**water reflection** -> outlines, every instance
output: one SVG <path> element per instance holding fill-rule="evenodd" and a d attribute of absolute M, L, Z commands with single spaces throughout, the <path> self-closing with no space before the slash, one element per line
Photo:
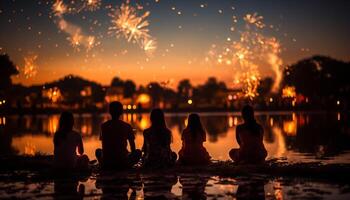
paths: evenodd
<path fill-rule="evenodd" d="M 124 174 L 114 175 L 103 173 L 105 174 L 99 174 L 97 177 L 96 181 L 95 186 L 97 189 L 101 189 L 102 193 L 102 197 L 101 199 L 131 199 L 129 200 L 135 199 L 139 199 L 142 195 L 142 185 L 141 178 L 137 175 L 126 175 Z"/>
<path fill-rule="evenodd" d="M 193 175 L 187 174 L 169 174 L 165 173 L 159 174 L 137 174 L 105 173 L 94 175 L 88 178 L 80 177 L 81 178 L 74 177 L 64 178 L 33 179 L 22 181 L 8 182 L 3 179 L 0 180 L 0 195 L 2 199 L 15 199 L 19 198 L 34 199 L 40 198 L 49 199 L 53 198 L 58 199 L 131 199 L 197 199 L 201 200 L 210 199 L 296 199 L 350 199 L 349 184 L 341 183 L 328 183 L 309 180 L 281 178 L 275 179 L 267 179 L 258 176 L 229 178 L 225 177 L 210 177 L 204 174 L 197 174 Z"/>
<path fill-rule="evenodd" d="M 54 181 L 54 199 L 64 199 L 62 198 L 69 199 L 82 199 L 84 195 L 85 191 L 85 187 L 83 184 L 79 184 L 79 180 L 76 178 L 65 179 L 59 178 L 55 178 Z"/>
<path fill-rule="evenodd" d="M 262 113 L 257 116 L 258 122 L 262 124 L 264 128 L 264 142 L 269 153 L 268 158 L 286 158 L 292 161 L 311 161 L 316 159 L 340 162 L 350 162 L 350 154 L 348 153 L 350 149 L 350 130 L 347 115 L 343 113 Z M 0 154 L 24 154 L 33 155 L 37 153 L 52 154 L 53 149 L 52 142 L 52 137 L 58 126 L 59 115 L 40 115 L 36 116 L 0 116 Z M 202 121 L 207 131 L 207 136 L 208 140 L 204 145 L 214 160 L 225 160 L 229 159 L 227 152 L 232 148 L 239 147 L 235 140 L 235 127 L 243 121 L 237 113 L 224 113 L 222 114 L 202 114 Z M 102 114 L 96 115 L 90 114 L 75 114 L 76 121 L 75 128 L 82 133 L 87 154 L 94 159 L 94 150 L 101 146 L 99 139 L 100 129 L 100 124 L 108 119 L 108 114 Z M 186 124 L 186 114 L 180 114 L 178 115 L 167 115 L 166 119 L 169 127 L 172 131 L 173 137 L 172 149 L 177 152 L 181 149 L 181 133 Z M 134 128 L 136 132 L 136 146 L 140 148 L 143 142 L 142 131 L 151 125 L 148 114 L 126 114 L 122 118 L 129 122 Z"/>
<path fill-rule="evenodd" d="M 264 186 L 265 184 L 263 180 L 250 180 L 245 182 L 244 182 L 239 185 L 236 194 L 236 199 L 239 200 L 246 200 L 250 199 L 259 200 L 264 200 L 265 198 L 265 193 Z M 281 198 L 275 198 L 281 200 L 283 199 Z"/>
<path fill-rule="evenodd" d="M 172 191 L 173 186 L 177 183 L 178 179 L 176 175 L 174 174 L 162 174 L 157 175 L 146 175 L 142 178 L 143 184 L 144 199 L 146 200 L 153 199 L 174 199 L 177 197 L 176 196 Z"/>
<path fill-rule="evenodd" d="M 207 199 L 207 195 L 205 189 L 210 177 L 206 176 L 182 175 L 179 179 L 180 183 L 182 186 L 182 195 L 183 199 L 194 199 L 203 200 Z"/>

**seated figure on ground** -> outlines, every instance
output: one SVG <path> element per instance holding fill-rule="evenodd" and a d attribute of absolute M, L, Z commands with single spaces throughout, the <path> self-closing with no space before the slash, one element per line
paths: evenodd
<path fill-rule="evenodd" d="M 81 134 L 73 130 L 74 122 L 74 118 L 72 113 L 68 112 L 63 112 L 60 117 L 59 121 L 59 125 L 58 129 L 54 135 L 54 167 L 57 169 L 88 169 L 89 160 L 88 156 L 84 154 L 84 149 Z M 79 155 L 76 154 L 77 148 Z"/>
<path fill-rule="evenodd" d="M 254 117 L 254 111 L 252 107 L 246 104 L 242 111 L 242 116 L 244 120 L 243 124 L 237 126 L 236 131 L 236 140 L 240 147 L 239 149 L 234 149 L 230 150 L 229 154 L 231 159 L 237 163 L 256 164 L 264 162 L 267 155 L 267 152 L 264 146 L 263 141 L 263 128 L 256 121 Z"/>
<path fill-rule="evenodd" d="M 122 115 L 123 111 L 123 105 L 119 102 L 112 102 L 109 106 L 109 112 L 112 119 L 106 122 L 101 125 L 101 134 L 100 138 L 102 142 L 102 149 L 97 149 L 95 154 L 97 159 L 102 167 L 102 168 L 115 169 L 129 168 L 130 167 L 137 163 L 141 156 L 141 151 L 136 149 L 134 140 L 135 140 L 134 132 L 131 126 L 127 123 L 119 119 Z M 131 152 L 128 151 L 127 146 L 127 141 L 130 144 Z"/>
<path fill-rule="evenodd" d="M 183 130 L 181 140 L 182 138 L 182 147 L 180 151 L 179 152 L 179 163 L 185 165 L 202 165 L 209 164 L 210 162 L 210 156 L 203 145 L 203 142 L 207 141 L 206 140 L 206 134 L 200 120 L 200 118 L 198 114 L 190 114 L 188 118 L 188 123 L 187 127 Z"/>
<path fill-rule="evenodd" d="M 168 167 L 174 165 L 176 161 L 177 157 L 176 153 L 171 150 L 170 146 L 172 139 L 171 132 L 166 125 L 163 111 L 160 109 L 153 109 L 150 116 L 151 124 L 150 128 L 144 130 L 143 134 L 144 138 L 143 151 L 144 153 L 142 166 L 148 168 L 157 168 Z"/>

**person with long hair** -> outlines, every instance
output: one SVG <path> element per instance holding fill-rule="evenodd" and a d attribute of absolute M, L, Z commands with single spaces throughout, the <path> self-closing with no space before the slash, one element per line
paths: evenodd
<path fill-rule="evenodd" d="M 58 130 L 55 132 L 53 141 L 54 145 L 54 167 L 58 169 L 62 168 L 67 169 L 87 169 L 89 160 L 88 156 L 84 154 L 84 148 L 82 139 L 81 134 L 73 130 L 74 122 L 74 118 L 72 113 L 68 112 L 63 112 L 60 117 L 59 122 Z M 77 155 L 77 149 L 79 155 Z"/>
<path fill-rule="evenodd" d="M 167 128 L 163 111 L 160 109 L 153 109 L 150 114 L 151 126 L 150 128 L 144 130 L 143 134 L 144 138 L 143 151 L 144 152 L 143 159 L 143 166 L 146 167 L 156 168 L 167 167 L 174 165 L 176 161 L 177 157 L 176 153 L 172 151 L 170 145 L 172 141 L 171 131 Z"/>
<path fill-rule="evenodd" d="M 256 122 L 254 115 L 254 111 L 252 107 L 246 104 L 242 110 L 242 115 L 244 122 L 243 124 L 237 126 L 236 131 L 236 140 L 240 147 L 239 149 L 231 149 L 229 153 L 231 159 L 235 162 L 239 163 L 254 164 L 258 164 L 264 162 L 267 155 L 267 152 L 263 143 L 263 129 L 261 125 Z"/>
<path fill-rule="evenodd" d="M 182 142 L 182 147 L 179 153 L 179 163 L 185 165 L 202 165 L 209 164 L 211 158 L 209 154 L 203 145 L 206 140 L 206 133 L 202 125 L 200 118 L 198 114 L 189 114 L 187 126 L 183 131 L 181 136 Z"/>

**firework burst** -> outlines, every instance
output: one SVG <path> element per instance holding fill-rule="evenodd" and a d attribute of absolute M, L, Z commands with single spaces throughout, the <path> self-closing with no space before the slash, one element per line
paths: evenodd
<path fill-rule="evenodd" d="M 234 83 L 241 85 L 244 96 L 250 99 L 254 99 L 258 94 L 257 90 L 260 83 L 260 72 L 259 70 L 260 66 L 270 66 L 275 73 L 275 81 L 272 90 L 274 92 L 278 90 L 282 76 L 281 70 L 280 68 L 283 63 L 282 59 L 280 58 L 281 46 L 279 42 L 276 38 L 263 35 L 260 30 L 267 26 L 263 23 L 263 17 L 256 13 L 252 14 L 248 14 L 243 18 L 246 23 L 244 31 L 240 32 L 240 37 L 238 41 L 227 40 L 227 42 L 223 49 L 218 53 L 218 49 L 212 49 L 209 53 L 210 58 L 214 57 L 217 63 L 220 64 L 234 66 L 236 75 Z"/>
<path fill-rule="evenodd" d="M 156 44 L 154 39 L 150 36 L 148 26 L 149 26 L 149 22 L 147 19 L 151 12 L 147 11 L 140 15 L 139 14 L 137 9 L 131 5 L 129 1 L 127 1 L 120 6 L 115 9 L 110 13 L 112 25 L 109 29 L 109 32 L 116 35 L 118 38 L 123 37 L 129 42 L 133 42 L 139 44 L 140 47 L 147 52 L 148 51 L 150 52 L 156 50 Z"/>

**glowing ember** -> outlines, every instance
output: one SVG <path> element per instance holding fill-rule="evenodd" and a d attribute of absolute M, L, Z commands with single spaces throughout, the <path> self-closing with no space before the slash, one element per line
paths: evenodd
<path fill-rule="evenodd" d="M 61 97 L 61 92 L 59 88 L 57 87 L 53 87 L 55 88 L 51 88 L 49 89 L 43 90 L 43 96 L 47 98 L 53 103 L 59 102 L 58 101 L 61 99 L 62 95 Z"/>
<path fill-rule="evenodd" d="M 264 22 L 263 21 L 263 16 L 261 16 L 256 13 L 252 14 L 247 14 L 244 18 L 245 21 L 250 24 L 254 24 L 256 27 L 260 28 L 264 28 L 265 26 Z"/>
<path fill-rule="evenodd" d="M 24 58 L 24 63 L 25 61 L 23 72 L 25 76 L 25 78 L 28 78 L 26 79 L 33 77 L 37 74 L 37 67 L 36 63 L 35 63 L 38 57 L 37 55 L 32 55 Z"/>
<path fill-rule="evenodd" d="M 53 4 L 52 8 L 53 12 L 56 16 L 62 16 L 65 12 L 66 14 L 67 8 L 65 4 L 64 4 L 62 0 L 55 0 L 57 1 Z"/>
<path fill-rule="evenodd" d="M 252 99 L 259 95 L 257 91 L 259 84 L 260 80 L 260 76 L 258 72 L 254 70 L 252 70 L 243 74 L 241 78 L 243 82 L 243 84 L 242 91 L 244 92 L 244 96 L 250 99 Z"/>
<path fill-rule="evenodd" d="M 282 97 L 285 98 L 296 98 L 296 92 L 295 87 L 291 86 L 286 86 L 286 87 L 282 89 Z"/>
<path fill-rule="evenodd" d="M 85 6 L 84 6 L 87 10 L 92 11 L 94 11 L 100 9 L 101 5 L 101 0 L 86 0 Z"/>

